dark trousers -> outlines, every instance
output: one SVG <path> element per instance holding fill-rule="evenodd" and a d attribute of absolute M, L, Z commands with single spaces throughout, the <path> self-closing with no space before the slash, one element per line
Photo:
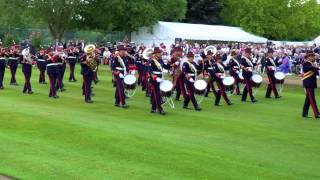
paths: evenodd
<path fill-rule="evenodd" d="M 10 82 L 11 84 L 16 83 L 16 78 L 15 75 L 16 77 L 16 72 L 18 67 L 18 63 L 16 62 L 10 62 L 9 65 L 11 74 L 11 78 Z"/>
<path fill-rule="evenodd" d="M 118 76 L 120 75 L 115 75 L 115 82 L 116 86 L 115 97 L 115 104 L 120 104 L 121 102 L 123 106 L 124 105 L 126 104 L 125 99 L 125 95 L 123 83 L 123 79 Z"/>
<path fill-rule="evenodd" d="M 56 92 L 56 82 L 58 77 L 58 73 L 54 72 L 56 73 L 48 73 L 49 81 L 50 81 L 50 85 L 49 96 L 52 97 L 56 96 L 57 95 Z"/>
<path fill-rule="evenodd" d="M 210 90 L 212 91 L 215 97 L 217 96 L 217 92 L 215 87 L 214 84 L 215 81 L 211 79 L 210 79 L 209 83 L 208 81 L 206 96 L 209 94 Z"/>
<path fill-rule="evenodd" d="M 0 65 L 0 87 L 3 87 L 3 83 L 5 72 L 5 64 L 4 66 Z"/>
<path fill-rule="evenodd" d="M 180 75 L 177 80 L 176 83 L 176 87 L 175 85 L 176 91 L 176 98 L 177 100 L 180 99 L 180 95 L 182 94 L 184 98 L 186 96 L 185 87 L 184 89 L 183 81 L 183 77 L 184 76 Z"/>
<path fill-rule="evenodd" d="M 222 79 L 217 80 L 219 79 L 216 80 L 218 88 L 218 92 L 216 94 L 216 98 L 215 103 L 217 106 L 220 102 L 221 98 L 221 96 L 224 98 L 225 102 L 229 104 L 230 102 L 230 101 L 226 94 L 224 84 L 223 86 Z"/>
<path fill-rule="evenodd" d="M 275 97 L 279 97 L 279 94 L 276 87 L 276 81 L 274 75 L 268 75 L 269 83 L 267 87 L 266 93 L 266 97 L 270 97 L 271 96 L 271 92 L 273 92 L 275 96 Z"/>
<path fill-rule="evenodd" d="M 28 92 L 26 91 L 30 92 L 32 91 L 32 90 L 30 82 L 32 72 L 30 71 L 23 71 L 23 73 L 25 77 L 25 82 L 23 92 Z"/>
<path fill-rule="evenodd" d="M 251 99 L 252 102 L 254 99 L 255 99 L 253 95 L 252 89 L 251 78 L 244 78 L 245 86 L 244 90 L 243 91 L 242 97 L 242 101 L 246 101 L 247 97 L 248 93 Z"/>
<path fill-rule="evenodd" d="M 64 84 L 63 81 L 64 77 L 65 69 L 64 67 L 59 67 L 57 81 L 56 85 L 56 89 L 60 89 L 60 90 L 64 88 Z"/>
<path fill-rule="evenodd" d="M 69 63 L 70 73 L 69 80 L 72 81 L 72 80 L 75 81 L 75 79 L 76 81 L 74 72 L 75 70 L 75 64 L 73 63 Z"/>
<path fill-rule="evenodd" d="M 162 98 L 160 92 L 160 83 L 159 83 L 156 81 L 152 80 L 150 84 L 151 84 L 151 94 L 150 98 L 151 104 L 151 108 L 152 110 L 156 110 L 156 108 L 159 112 L 163 111 L 161 104 L 162 102 Z"/>
<path fill-rule="evenodd" d="M 83 75 L 83 95 L 85 96 L 85 100 L 87 101 L 91 100 L 91 96 L 92 92 L 91 91 L 91 87 L 93 79 L 93 76 L 90 72 L 89 74 Z"/>
<path fill-rule="evenodd" d="M 308 115 L 308 111 L 311 104 L 312 109 L 314 113 L 315 118 L 316 117 L 319 115 L 319 111 L 317 105 L 314 92 L 315 90 L 315 88 L 308 88 L 304 89 L 306 90 L 306 97 L 303 109 L 303 116 L 307 116 Z"/>
<path fill-rule="evenodd" d="M 43 68 L 39 69 L 40 74 L 39 75 L 39 83 L 45 83 L 45 73 L 46 69 L 44 68 L 45 69 L 41 69 Z"/>
<path fill-rule="evenodd" d="M 190 101 L 191 100 L 194 107 L 197 108 L 198 106 L 198 104 L 195 98 L 194 91 L 195 91 L 194 86 L 194 84 L 190 82 L 186 79 L 185 78 L 184 83 L 186 88 L 186 92 L 187 94 L 184 98 L 184 106 L 187 107 Z"/>

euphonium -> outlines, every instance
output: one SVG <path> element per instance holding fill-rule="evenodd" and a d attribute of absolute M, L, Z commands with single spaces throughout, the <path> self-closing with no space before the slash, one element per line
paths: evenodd
<path fill-rule="evenodd" d="M 97 71 L 98 65 L 97 61 L 95 59 L 95 55 L 94 53 L 95 49 L 95 45 L 89 44 L 91 45 L 87 45 L 84 49 L 84 51 L 87 55 L 87 60 L 86 58 L 87 64 L 92 71 L 95 72 Z"/>

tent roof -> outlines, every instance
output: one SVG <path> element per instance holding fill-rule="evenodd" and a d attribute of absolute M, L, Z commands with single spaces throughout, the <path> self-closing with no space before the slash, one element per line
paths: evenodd
<path fill-rule="evenodd" d="M 266 38 L 260 37 L 249 33 L 238 27 L 235 27 L 216 25 L 190 24 L 185 23 L 181 23 L 167 22 L 159 21 L 158 25 L 164 28 L 168 31 L 175 32 L 170 34 L 175 37 L 173 38 L 180 38 L 194 40 L 210 40 L 225 41 L 248 42 L 264 43 L 268 40 Z"/>

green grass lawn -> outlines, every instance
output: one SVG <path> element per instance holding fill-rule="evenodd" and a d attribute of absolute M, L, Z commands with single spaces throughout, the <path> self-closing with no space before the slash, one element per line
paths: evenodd
<path fill-rule="evenodd" d="M 286 87 L 281 100 L 264 99 L 265 87 L 261 88 L 256 99 L 260 101 L 256 104 L 240 102 L 240 97 L 236 96 L 232 97 L 233 106 L 214 107 L 212 94 L 202 104 L 203 111 L 197 112 L 190 110 L 183 110 L 179 101 L 175 110 L 165 106 L 168 116 L 149 114 L 150 108 L 149 101 L 139 89 L 135 97 L 128 100 L 129 109 L 114 108 L 114 90 L 110 82 L 110 73 L 105 66 L 100 73 L 100 83 L 94 86 L 94 104 L 85 104 L 81 92 L 82 79 L 77 69 L 78 83 L 65 82 L 67 92 L 59 93 L 60 99 L 56 100 L 48 97 L 49 85 L 41 85 L 37 84 L 38 76 L 38 71 L 34 69 L 32 79 L 32 84 L 35 95 L 22 95 L 22 74 L 20 68 L 17 75 L 19 86 L 15 87 L 9 86 L 9 71 L 7 70 L 5 78 L 5 90 L 0 91 L 0 173 L 20 179 L 154 179 L 286 179 L 320 179 L 320 122 L 314 119 L 301 119 L 301 111 L 304 99 L 304 90 L 300 87 Z M 67 71 L 65 79 L 69 78 Z"/>

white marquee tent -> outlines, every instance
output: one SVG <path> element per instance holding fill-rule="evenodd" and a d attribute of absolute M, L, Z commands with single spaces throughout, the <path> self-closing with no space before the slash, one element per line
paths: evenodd
<path fill-rule="evenodd" d="M 215 25 L 190 24 L 184 23 L 162 22 L 160 20 L 157 24 L 152 27 L 142 27 L 136 32 L 131 32 L 131 40 L 137 43 L 143 43 L 148 46 L 150 46 L 154 43 L 158 45 L 163 42 L 166 46 L 173 44 L 176 38 L 180 38 L 190 40 L 209 40 L 224 41 L 245 42 L 262 43 L 266 43 L 268 39 L 254 35 L 247 32 L 238 27 L 234 27 Z"/>
<path fill-rule="evenodd" d="M 314 43 L 318 45 L 320 45 L 320 36 L 318 36 L 315 40 L 314 38 Z"/>

